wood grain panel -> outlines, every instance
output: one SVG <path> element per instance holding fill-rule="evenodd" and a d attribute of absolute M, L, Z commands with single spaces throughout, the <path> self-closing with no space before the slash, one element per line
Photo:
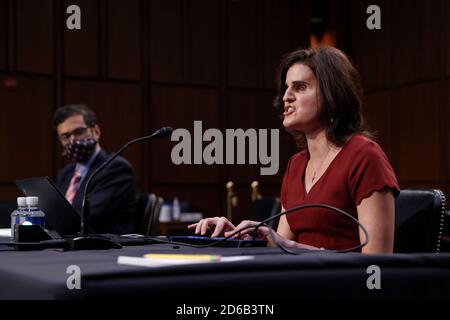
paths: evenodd
<path fill-rule="evenodd" d="M 3 202 L 16 203 L 16 198 L 20 196 L 23 196 L 22 192 L 14 185 L 11 182 L 11 185 L 4 185 L 0 186 L 0 202 Z M 4 218 L 0 218 L 0 220 L 5 221 L 9 218 L 2 217 Z M 9 216 L 11 212 L 5 212 L 2 214 L 6 214 Z M 6 227 L 8 226 L 3 226 Z"/>
<path fill-rule="evenodd" d="M 438 18 L 441 11 L 441 1 L 437 0 L 438 1 L 433 1 L 428 5 L 423 5 L 422 1 L 417 1 L 416 11 L 414 17 L 417 19 L 412 27 L 417 38 L 417 54 L 414 66 L 417 70 L 417 78 L 421 81 L 439 78 L 441 71 L 441 48 L 443 45 L 441 34 L 445 32 L 444 28 L 440 29 L 441 25 L 440 19 Z"/>
<path fill-rule="evenodd" d="M 394 160 L 394 151 L 396 148 L 396 143 L 397 139 L 394 139 L 392 127 L 393 125 L 393 110 L 390 91 L 386 91 L 377 93 L 366 95 L 366 102 L 364 110 L 365 118 L 369 130 L 374 133 L 375 139 L 380 145 L 391 161 L 392 163 Z"/>
<path fill-rule="evenodd" d="M 151 80 L 161 82 L 181 82 L 183 78 L 183 59 L 184 53 L 182 32 L 184 24 L 183 17 L 182 4 L 180 0 L 151 0 L 150 5 L 150 54 Z"/>
<path fill-rule="evenodd" d="M 100 69 L 99 61 L 104 57 L 100 57 L 99 12 L 99 0 L 64 0 L 65 8 L 72 4 L 80 6 L 81 12 L 81 30 L 69 30 L 65 27 L 63 32 L 64 42 L 64 73 L 68 75 L 94 77 L 99 75 Z"/>
<path fill-rule="evenodd" d="M 442 0 L 443 4 L 443 9 L 441 15 L 441 20 L 443 40 L 442 43 L 444 47 L 444 67 L 445 73 L 447 77 L 450 76 L 450 18 L 449 20 L 450 14 L 450 1 Z"/>
<path fill-rule="evenodd" d="M 352 2 L 352 27 L 355 37 L 351 44 L 355 53 L 351 57 L 355 61 L 361 75 L 365 91 L 371 91 L 390 87 L 392 76 L 391 60 L 392 50 L 391 42 L 392 26 L 392 11 L 391 2 L 386 0 L 376 1 L 364 1 Z M 368 29 L 366 25 L 369 16 L 366 12 L 368 6 L 373 4 L 379 6 L 381 11 L 381 30 L 376 29 L 372 30 Z"/>
<path fill-rule="evenodd" d="M 288 0 L 277 1 L 265 0 L 263 3 L 263 35 L 264 33 L 263 49 L 261 53 L 263 58 L 262 62 L 264 86 L 267 88 L 271 88 L 275 87 L 277 69 L 280 61 L 283 55 L 290 51 L 295 47 L 302 45 L 308 41 L 308 36 L 304 37 L 304 42 L 292 43 L 293 33 L 296 34 L 300 30 L 304 29 L 308 23 L 308 19 L 297 19 L 296 24 L 298 23 L 298 30 L 291 28 L 293 22 L 287 13 L 293 11 L 291 4 L 292 2 Z"/>
<path fill-rule="evenodd" d="M 420 17 L 417 16 L 417 1 L 413 0 L 400 0 L 392 2 L 393 10 L 393 15 L 395 18 L 392 28 L 394 41 L 393 68 L 394 77 L 393 79 L 395 84 L 403 84 L 412 82 L 417 80 L 417 69 L 416 62 L 418 58 L 417 47 L 417 35 L 415 32 L 415 24 L 419 22 Z"/>
<path fill-rule="evenodd" d="M 220 37 L 219 32 L 219 24 L 221 20 L 220 13 L 220 1 L 216 0 L 198 0 L 189 2 L 189 58 L 189 82 L 197 84 L 217 85 L 219 80 L 219 65 L 220 61 L 219 48 Z"/>
<path fill-rule="evenodd" d="M 174 128 L 183 128 L 189 130 L 191 137 L 191 163 L 193 163 L 194 153 L 194 120 L 202 120 L 203 132 L 210 128 L 219 128 L 219 110 L 218 93 L 216 90 L 173 87 L 153 86 L 151 93 L 151 110 L 150 119 L 152 131 L 164 126 L 170 126 Z M 221 165 L 208 165 L 204 164 L 200 165 L 188 164 L 174 165 L 171 159 L 171 153 L 172 149 L 178 142 L 172 142 L 168 139 L 163 141 L 153 141 L 149 147 L 152 160 L 152 168 L 151 173 L 152 179 L 151 183 L 190 183 L 197 184 L 218 182 L 219 176 L 219 172 Z M 205 146 L 210 143 L 207 142 L 202 145 Z"/>
<path fill-rule="evenodd" d="M 19 71 L 28 72 L 33 72 L 47 74 L 52 73 L 54 69 L 54 14 L 53 0 L 32 1 L 16 0 L 17 10 L 17 62 Z"/>
<path fill-rule="evenodd" d="M 401 182 L 426 181 L 437 181 L 442 177 L 443 171 L 443 160 L 445 150 L 442 147 L 443 143 L 442 128 L 440 121 L 441 117 L 439 105 L 439 83 L 426 84 L 403 88 L 396 92 L 394 105 L 399 109 L 400 118 L 396 120 L 400 133 L 396 151 L 399 159 L 398 176 Z"/>
<path fill-rule="evenodd" d="M 55 136 L 52 125 L 53 85 L 51 80 L 37 77 L 27 77 L 9 78 L 9 81 L 15 81 L 17 85 L 15 88 L 4 88 L 5 78 L 3 75 L 0 79 L 2 85 L 0 89 L 0 140 L 0 175 L 0 182 L 10 182 L 15 179 L 30 177 L 53 175 L 53 147 L 52 143 Z"/>
<path fill-rule="evenodd" d="M 0 71 L 6 69 L 7 65 L 8 40 L 8 36 L 7 33 L 8 29 L 7 2 L 6 0 L 0 0 Z"/>
<path fill-rule="evenodd" d="M 136 80 L 140 78 L 141 48 L 141 24 L 140 13 L 141 5 L 139 0 L 129 0 L 125 2 L 120 0 L 109 0 L 108 3 L 108 56 L 108 77 L 115 78 L 134 79 Z"/>
<path fill-rule="evenodd" d="M 258 83 L 258 60 L 260 56 L 260 52 L 258 52 L 258 43 L 257 39 L 258 35 L 257 16 L 256 9 L 263 2 L 257 2 L 253 0 L 242 1 L 227 1 L 228 8 L 227 37 L 228 46 L 227 50 L 228 54 L 228 84 L 232 86 L 243 87 L 256 87 Z"/>

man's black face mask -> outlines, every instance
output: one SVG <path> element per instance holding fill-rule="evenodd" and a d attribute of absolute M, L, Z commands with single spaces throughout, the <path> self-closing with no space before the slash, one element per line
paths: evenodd
<path fill-rule="evenodd" d="M 90 159 L 94 152 L 97 144 L 97 139 L 93 138 L 85 138 L 81 139 L 76 139 L 72 140 L 64 146 L 64 150 L 62 155 L 71 161 L 79 163 L 84 163 Z"/>

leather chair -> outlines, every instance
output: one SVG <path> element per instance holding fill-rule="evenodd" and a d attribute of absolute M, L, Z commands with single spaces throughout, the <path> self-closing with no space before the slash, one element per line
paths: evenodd
<path fill-rule="evenodd" d="M 163 198 L 159 197 L 152 193 L 148 194 L 146 193 L 142 193 L 138 195 L 136 211 L 137 218 L 135 228 L 135 233 L 146 235 L 155 235 L 159 219 L 159 216 L 163 202 Z"/>
<path fill-rule="evenodd" d="M 406 189 L 401 191 L 395 202 L 395 228 L 394 251 L 396 253 L 431 252 L 439 253 L 441 250 L 441 243 L 443 236 L 445 220 L 446 201 L 445 196 L 441 190 L 425 189 L 427 190 L 416 190 Z"/>
<path fill-rule="evenodd" d="M 134 233 L 140 234 L 144 235 L 146 230 L 146 225 L 148 218 L 151 213 L 151 207 L 152 203 L 157 197 L 153 194 L 143 193 L 139 193 L 137 197 L 136 206 L 136 220 Z"/>
<path fill-rule="evenodd" d="M 273 216 L 281 211 L 281 203 L 279 197 L 262 197 L 252 202 L 251 208 L 251 220 L 262 221 L 272 216 Z M 274 220 L 268 223 L 268 224 L 272 229 L 276 230 L 277 228 L 279 219 Z"/>
<path fill-rule="evenodd" d="M 145 223 L 145 227 L 146 229 L 144 235 L 148 236 L 155 235 L 159 235 L 158 222 L 159 224 L 159 218 L 162 206 L 164 201 L 162 197 L 155 197 L 154 201 L 152 201 L 150 210 L 150 214 L 147 221 Z"/>

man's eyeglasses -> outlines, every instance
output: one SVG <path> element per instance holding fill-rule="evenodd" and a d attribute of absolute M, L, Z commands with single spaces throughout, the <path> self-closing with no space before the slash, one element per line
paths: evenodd
<path fill-rule="evenodd" d="M 87 132 L 88 129 L 92 127 L 79 127 L 69 132 L 63 133 L 58 136 L 60 141 L 63 143 L 70 141 L 70 137 L 72 136 L 75 138 L 81 138 L 85 136 Z"/>

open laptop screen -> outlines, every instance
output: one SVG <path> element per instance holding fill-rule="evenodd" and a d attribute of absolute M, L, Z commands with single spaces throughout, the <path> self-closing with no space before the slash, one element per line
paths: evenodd
<path fill-rule="evenodd" d="M 17 187 L 27 196 L 35 196 L 39 197 L 39 207 L 46 214 L 46 219 L 50 226 L 56 230 L 60 236 L 77 235 L 80 231 L 81 216 L 72 206 L 51 180 L 47 177 L 39 177 L 35 178 L 31 178 L 13 181 Z"/>

